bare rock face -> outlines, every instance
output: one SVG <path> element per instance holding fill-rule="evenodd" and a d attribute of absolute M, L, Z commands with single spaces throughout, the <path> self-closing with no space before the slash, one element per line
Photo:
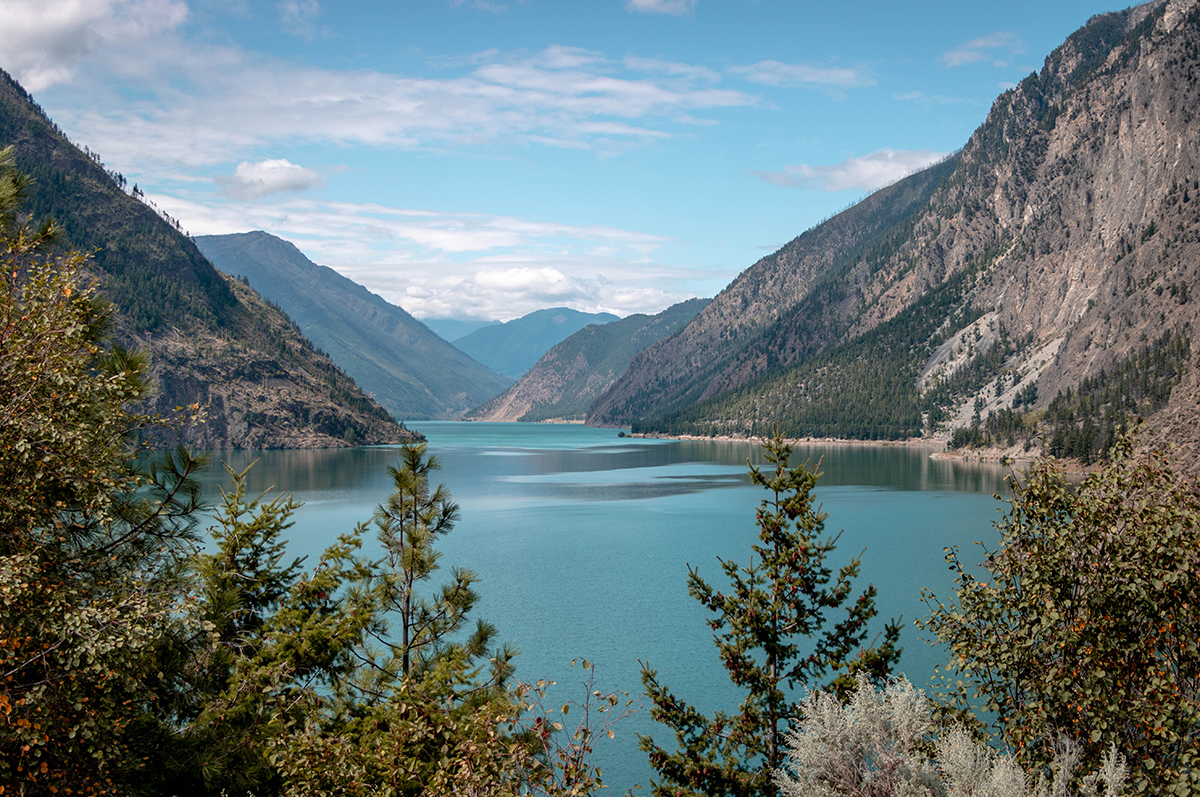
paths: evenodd
<path fill-rule="evenodd" d="M 148 410 L 165 418 L 198 413 L 198 421 L 174 425 L 154 433 L 152 441 L 161 446 L 181 444 L 204 449 L 327 448 L 412 442 L 423 438 L 395 421 L 325 357 L 317 353 L 295 326 L 243 284 L 228 280 L 242 310 L 231 328 L 178 330 L 130 336 L 132 344 L 149 352 L 154 393 Z"/>
<path fill-rule="evenodd" d="M 1122 12 L 1095 17 L 1048 57 L 1043 69 L 997 99 L 987 119 L 961 150 L 947 161 L 893 185 L 805 234 L 746 271 L 680 334 L 645 350 L 589 414 L 589 423 L 617 424 L 640 418 L 646 424 L 715 397 L 747 395 L 741 406 L 727 400 L 724 413 L 756 402 L 754 384 L 846 347 L 955 285 L 964 285 L 961 302 L 948 307 L 944 325 L 929 337 L 928 362 L 911 373 L 919 394 L 955 313 L 986 314 L 1009 336 L 1021 341 L 1025 382 L 1037 381 L 1036 409 L 1164 336 L 1188 336 L 1200 307 L 1194 293 L 1200 285 L 1200 8 L 1196 0 L 1160 0 Z M 1149 424 L 1164 439 L 1200 444 L 1196 423 L 1200 390 L 1200 346 L 1193 346 L 1191 365 L 1166 406 Z M 958 407 L 984 395 L 958 395 Z M 1002 401 L 989 393 L 990 407 Z"/>

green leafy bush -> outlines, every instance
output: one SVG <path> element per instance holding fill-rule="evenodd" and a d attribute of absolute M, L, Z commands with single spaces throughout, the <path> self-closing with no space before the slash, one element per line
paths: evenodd
<path fill-rule="evenodd" d="M 951 675 L 964 679 L 946 697 L 961 710 L 977 699 L 995 719 L 995 727 L 1025 767 L 1042 767 L 1053 758 L 1052 741 L 1063 736 L 1078 744 L 1087 770 L 1113 744 L 1130 756 L 1132 789 L 1139 793 L 1193 794 L 1200 790 L 1200 635 L 1200 500 L 1194 482 L 1173 472 L 1169 456 L 1153 451 L 1137 452 L 1129 435 L 1117 441 L 1110 463 L 1075 488 L 1050 459 L 1034 465 L 1024 484 L 1015 484 L 1010 513 L 999 523 L 1001 541 L 997 550 L 985 553 L 983 578 L 971 574 L 954 549 L 946 557 L 956 576 L 957 601 L 946 605 L 927 593 L 931 615 L 924 625 L 952 652 Z"/>

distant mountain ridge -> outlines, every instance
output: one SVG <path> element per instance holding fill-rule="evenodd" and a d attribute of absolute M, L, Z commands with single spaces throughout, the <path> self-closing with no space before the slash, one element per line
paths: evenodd
<path fill-rule="evenodd" d="M 329 447 L 400 442 L 420 438 L 397 423 L 311 345 L 285 317 L 249 290 L 218 273 L 180 229 L 146 204 L 122 190 L 120 176 L 105 171 L 95 153 L 86 154 L 69 142 L 17 82 L 0 70 L 0 143 L 15 145 L 18 167 L 34 179 L 28 210 L 35 219 L 53 218 L 64 228 L 63 245 L 90 252 L 103 293 L 116 305 L 118 337 L 126 344 L 148 351 L 155 393 L 148 410 L 170 417 L 176 407 L 199 402 L 207 407 L 204 423 L 160 432 L 155 439 L 160 446 L 182 442 L 201 448 Z"/>
<path fill-rule="evenodd" d="M 462 337 L 483 327 L 498 325 L 501 321 L 466 321 L 455 319 L 440 319 L 426 318 L 421 320 L 427 327 L 444 340 L 452 343 Z"/>
<path fill-rule="evenodd" d="M 607 313 L 586 313 L 563 307 L 535 311 L 500 325 L 485 326 L 453 342 L 455 346 L 494 371 L 514 379 L 525 373 L 552 347 L 589 324 L 603 324 L 618 320 L 617 316 Z"/>
<path fill-rule="evenodd" d="M 589 406 L 623 374 L 633 356 L 650 345 L 678 331 L 710 302 L 706 299 L 692 299 L 677 304 L 653 316 L 637 314 L 602 325 L 590 324 L 556 345 L 548 352 L 508 390 L 467 415 L 469 420 L 490 421 L 510 421 L 583 420 Z"/>
<path fill-rule="evenodd" d="M 512 381 L 491 371 L 433 333 L 417 319 L 330 268 L 313 263 L 292 243 L 261 231 L 195 238 L 197 244 L 219 269 L 230 275 L 247 277 L 251 286 L 282 308 L 314 342 L 392 414 L 405 419 L 454 418 L 503 391 Z"/>
<path fill-rule="evenodd" d="M 892 439 L 987 425 L 989 415 L 1046 410 L 1063 394 L 1056 413 L 1073 415 L 1074 435 L 1108 427 L 1130 413 L 1147 415 L 1158 437 L 1200 451 L 1198 347 L 1187 345 L 1200 305 L 1192 299 L 1200 277 L 1200 16 L 1196 0 L 1161 0 L 1120 12 L 1096 16 L 1047 57 L 1044 67 L 998 98 L 986 120 L 952 158 L 880 191 L 808 232 L 744 272 L 681 332 L 637 355 L 625 374 L 588 413 L 589 424 L 634 426 L 643 431 L 701 434 L 762 434 L 778 423 L 787 434 Z M 1090 392 L 1117 372 L 1155 374 L 1163 383 L 1142 393 L 1170 396 L 1166 403 Z M 1012 423 L 1035 424 L 1034 415 Z"/>

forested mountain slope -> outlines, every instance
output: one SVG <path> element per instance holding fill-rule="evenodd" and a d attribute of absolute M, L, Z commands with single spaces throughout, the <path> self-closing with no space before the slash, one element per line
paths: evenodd
<path fill-rule="evenodd" d="M 245 276 L 253 288 L 281 307 L 306 335 L 366 391 L 396 417 L 406 419 L 453 418 L 502 392 L 512 381 L 493 372 L 442 339 L 414 317 L 333 270 L 313 263 L 289 241 L 259 231 L 229 235 L 196 237 L 197 246 L 221 271 L 236 277 Z"/>
<path fill-rule="evenodd" d="M 1045 411 L 1060 393 L 1145 360 L 1156 347 L 1175 352 L 1175 364 L 1154 371 L 1169 400 L 1132 402 L 1164 436 L 1197 443 L 1197 367 L 1187 342 L 1198 305 L 1191 301 L 1200 263 L 1200 15 L 1195 0 L 1161 1 L 1093 18 L 1048 57 L 1043 69 L 997 99 L 987 119 L 955 157 L 881 191 L 801 237 L 743 274 L 680 334 L 645 351 L 588 416 L 598 425 L 636 421 L 643 430 L 741 434 L 780 422 L 788 433 L 884 438 L 909 437 L 971 423 L 1006 409 Z M 1090 408 L 1098 424 L 1109 403 Z M 1087 425 L 1077 406 L 1072 423 Z"/>
<path fill-rule="evenodd" d="M 548 352 L 508 390 L 467 415 L 468 419 L 484 421 L 543 421 L 551 419 L 582 420 L 589 406 L 623 374 L 633 356 L 650 345 L 678 331 L 709 303 L 707 299 L 691 299 L 672 306 L 653 316 L 637 314 L 605 324 L 590 324 L 555 346 Z"/>
<path fill-rule="evenodd" d="M 498 373 L 515 379 L 525 373 L 552 347 L 589 324 L 603 324 L 616 321 L 619 317 L 608 313 L 586 313 L 563 307 L 538 310 L 503 324 L 485 326 L 455 340 L 453 345 Z"/>
<path fill-rule="evenodd" d="M 156 395 L 149 410 L 171 416 L 176 407 L 199 403 L 207 407 L 204 422 L 162 434 L 159 444 L 182 441 L 197 447 L 318 447 L 395 442 L 414 438 L 309 344 L 282 313 L 264 303 L 257 295 L 218 273 L 176 224 L 123 190 L 123 177 L 106 172 L 95 153 L 86 154 L 69 142 L 13 78 L 0 70 L 0 145 L 15 145 L 18 168 L 33 178 L 32 197 L 26 209 L 37 219 L 53 218 L 63 227 L 63 246 L 93 253 L 94 272 L 117 311 L 117 334 L 125 343 L 149 351 Z"/>

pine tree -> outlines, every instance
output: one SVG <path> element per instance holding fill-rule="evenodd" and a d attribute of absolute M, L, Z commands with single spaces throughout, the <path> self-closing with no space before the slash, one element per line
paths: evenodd
<path fill-rule="evenodd" d="M 821 474 L 807 465 L 789 469 L 790 448 L 779 435 L 762 443 L 772 472 L 750 467 L 751 479 L 770 493 L 756 512 L 760 544 L 755 544 L 749 566 L 719 559 L 730 586 L 728 593 L 715 590 L 689 565 L 688 592 L 715 615 L 709 622 L 722 663 L 732 682 L 747 693 L 736 714 L 717 712 L 711 719 L 677 697 L 658 680 L 656 671 L 643 664 L 642 679 L 654 719 L 674 730 L 679 750 L 670 753 L 648 736 L 640 736 L 640 745 L 663 780 L 652 785 L 656 795 L 774 795 L 771 774 L 785 761 L 784 739 L 788 726 L 802 716 L 796 688 L 827 689 L 848 695 L 857 673 L 876 679 L 887 678 L 898 657 L 899 623 L 888 623 L 881 646 L 864 646 L 870 619 L 876 615 L 874 586 L 869 586 L 855 597 L 852 582 L 861 568 L 858 556 L 834 572 L 827 561 L 841 535 L 824 536 L 825 514 L 815 506 L 812 492 Z"/>
<path fill-rule="evenodd" d="M 461 630 L 478 597 L 473 585 L 479 579 L 469 569 L 453 568 L 450 581 L 428 598 L 420 594 L 417 586 L 430 579 L 439 566 L 440 553 L 433 547 L 437 537 L 451 532 L 459 517 L 459 508 L 443 484 L 431 489 L 430 473 L 441 468 L 436 456 L 426 455 L 426 443 L 404 445 L 399 467 L 388 467 L 395 489 L 386 503 L 377 509 L 374 522 L 386 555 L 375 585 L 377 602 L 392 615 L 394 627 L 387 641 L 392 661 L 378 664 L 385 677 L 417 678 L 446 655 L 464 655 L 471 660 L 484 654 L 495 632 L 493 625 L 478 620 L 474 633 L 464 642 L 450 644 L 450 638 Z M 385 641 L 381 632 L 376 638 Z"/>

